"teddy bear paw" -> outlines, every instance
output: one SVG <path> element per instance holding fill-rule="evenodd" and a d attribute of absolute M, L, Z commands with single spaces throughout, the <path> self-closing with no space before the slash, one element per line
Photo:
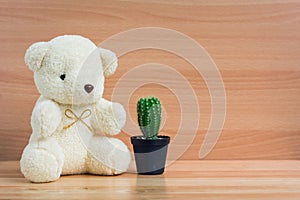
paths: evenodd
<path fill-rule="evenodd" d="M 113 103 L 112 105 L 112 109 L 113 115 L 116 120 L 117 127 L 118 129 L 122 129 L 124 127 L 126 120 L 126 111 L 125 111 L 123 106 L 121 104 L 117 103 Z"/>
<path fill-rule="evenodd" d="M 59 165 L 55 156 L 43 149 L 27 149 L 22 156 L 20 163 L 21 167 L 21 171 L 26 179 L 30 180 L 28 181 L 39 183 L 55 181 L 56 180 L 60 177 L 61 171 L 59 168 Z"/>
<path fill-rule="evenodd" d="M 131 156 L 129 150 L 125 144 L 120 140 L 115 138 L 111 138 L 98 136 L 94 136 L 89 146 L 89 151 L 87 158 L 87 162 L 88 172 L 92 174 L 105 175 L 115 175 L 120 174 L 127 171 L 128 168 L 131 161 Z"/>

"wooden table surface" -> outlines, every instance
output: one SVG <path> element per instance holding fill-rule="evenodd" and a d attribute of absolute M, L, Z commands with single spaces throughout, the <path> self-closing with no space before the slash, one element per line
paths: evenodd
<path fill-rule="evenodd" d="M 238 199 L 300 199 L 300 161 L 283 160 L 281 161 L 270 160 L 250 161 L 194 161 L 177 161 L 167 168 L 164 175 L 150 176 L 144 176 L 128 173 L 118 176 L 97 176 L 87 175 L 65 176 L 61 177 L 58 181 L 44 184 L 34 184 L 29 182 L 24 179 L 19 170 L 19 163 L 15 161 L 6 161 L 0 162 L 0 199 L 104 199 L 181 199 L 185 198 L 192 199 L 216 199 L 229 200 Z"/>

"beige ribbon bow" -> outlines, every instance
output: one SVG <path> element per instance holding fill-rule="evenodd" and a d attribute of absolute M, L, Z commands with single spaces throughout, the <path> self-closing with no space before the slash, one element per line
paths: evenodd
<path fill-rule="evenodd" d="M 67 129 L 72 126 L 77 122 L 79 121 L 85 125 L 91 132 L 93 131 L 91 127 L 82 119 L 84 119 L 88 118 L 91 114 L 91 110 L 89 109 L 84 110 L 79 117 L 70 109 L 66 109 L 64 113 L 67 118 L 74 120 L 73 122 L 68 125 L 64 126 L 63 129 Z"/>

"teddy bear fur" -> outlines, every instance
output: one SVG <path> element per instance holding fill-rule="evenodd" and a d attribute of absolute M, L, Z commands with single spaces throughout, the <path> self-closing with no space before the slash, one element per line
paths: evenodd
<path fill-rule="evenodd" d="M 31 45 L 27 50 L 25 56 L 25 63 L 34 73 L 34 80 L 38 90 L 41 94 L 33 110 L 31 119 L 32 133 L 28 143 L 23 152 L 20 163 L 21 171 L 27 180 L 34 182 L 43 183 L 57 180 L 62 175 L 87 173 L 101 175 L 114 175 L 122 173 L 128 169 L 131 159 L 130 153 L 126 145 L 120 140 L 109 136 L 118 134 L 126 122 L 126 113 L 121 104 L 111 102 L 102 98 L 104 87 L 104 78 L 115 73 L 117 66 L 117 57 L 113 52 L 98 47 L 88 39 L 77 35 L 67 35 L 57 37 L 47 42 L 38 42 Z M 107 135 L 101 135 L 94 133 L 98 130 Z"/>

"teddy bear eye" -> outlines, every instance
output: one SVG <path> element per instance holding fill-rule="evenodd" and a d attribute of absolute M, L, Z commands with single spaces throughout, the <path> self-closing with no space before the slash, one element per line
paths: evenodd
<path fill-rule="evenodd" d="M 60 74 L 60 79 L 63 80 L 67 77 L 65 76 L 67 75 L 63 74 L 61 76 Z"/>

